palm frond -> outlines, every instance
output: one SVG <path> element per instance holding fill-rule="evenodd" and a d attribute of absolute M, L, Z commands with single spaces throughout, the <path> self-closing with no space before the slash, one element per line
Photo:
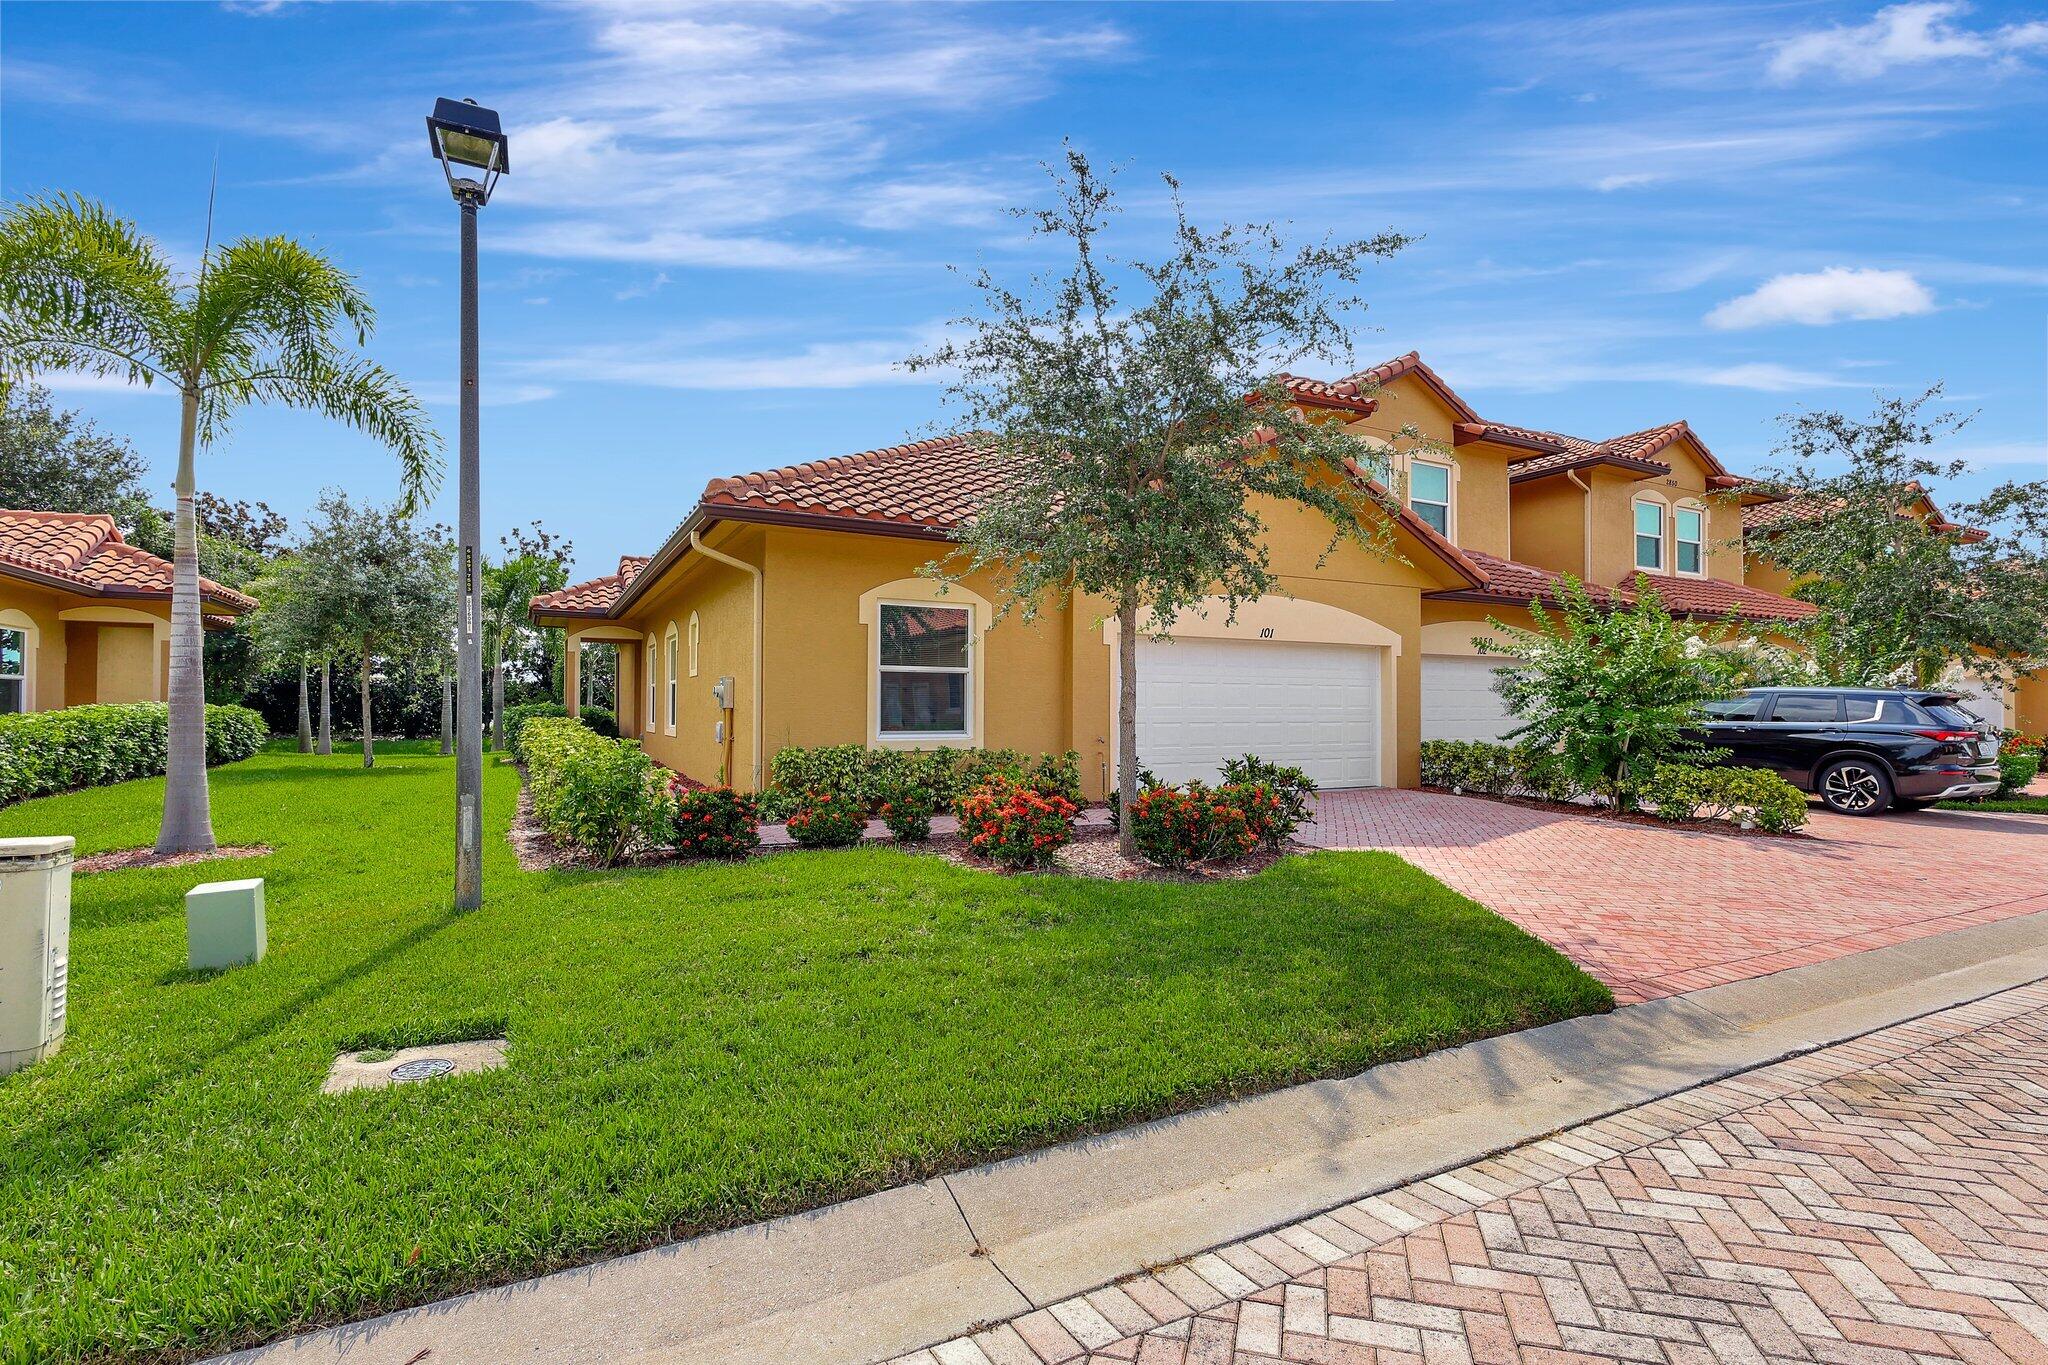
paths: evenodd
<path fill-rule="evenodd" d="M 409 513 L 438 487 L 443 468 L 441 439 L 416 396 L 393 374 L 373 362 L 358 358 L 341 358 L 322 349 L 313 354 L 294 357 L 291 365 L 249 374 L 217 377 L 206 384 L 201 407 L 201 433 L 205 440 L 221 429 L 229 412 L 250 402 L 268 402 L 313 411 L 363 432 L 390 449 L 400 462 L 402 502 Z"/>
<path fill-rule="evenodd" d="M 160 250 L 131 224 L 95 202 L 75 195 L 20 200 L 0 218 L 0 375 L 11 378 L 60 370 L 119 377 L 141 384 L 173 379 L 184 350 L 181 310 L 170 266 Z"/>

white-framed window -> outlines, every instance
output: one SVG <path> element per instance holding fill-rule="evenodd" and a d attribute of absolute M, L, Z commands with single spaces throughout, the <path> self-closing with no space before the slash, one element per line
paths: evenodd
<path fill-rule="evenodd" d="M 1409 475 L 1409 505 L 1417 516 L 1439 533 L 1447 537 L 1451 536 L 1452 472 L 1447 465 L 1418 460 L 1411 463 Z"/>
<path fill-rule="evenodd" d="M 694 611 L 688 619 L 687 632 L 687 656 L 688 676 L 695 678 L 699 671 L 699 658 L 700 624 L 698 615 Z"/>
<path fill-rule="evenodd" d="M 1704 541 L 1705 519 L 1703 509 L 1695 506 L 1682 505 L 1675 509 L 1673 518 L 1676 571 L 1681 574 L 1704 575 Z"/>
<path fill-rule="evenodd" d="M 1644 499 L 1633 504 L 1635 559 L 1637 569 L 1652 572 L 1662 572 L 1665 565 L 1664 505 L 1660 502 Z"/>
<path fill-rule="evenodd" d="M 13 714 L 27 711 L 29 704 L 28 674 L 30 654 L 29 637 L 25 630 L 0 627 L 0 714 Z"/>
<path fill-rule="evenodd" d="M 644 647 L 645 704 L 643 715 L 643 731 L 651 733 L 656 727 L 659 677 L 657 670 L 657 656 L 655 642 L 649 638 Z"/>
<path fill-rule="evenodd" d="M 675 625 L 672 621 L 667 628 L 665 639 L 666 715 L 665 732 L 671 736 L 676 733 L 679 696 L 679 636 Z"/>
<path fill-rule="evenodd" d="M 878 732 L 884 738 L 966 739 L 971 737 L 973 608 L 969 606 L 884 601 L 877 604 L 878 654 Z"/>

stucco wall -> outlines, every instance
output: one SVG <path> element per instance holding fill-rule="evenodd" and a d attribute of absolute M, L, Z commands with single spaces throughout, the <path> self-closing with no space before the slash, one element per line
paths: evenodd
<path fill-rule="evenodd" d="M 140 702 L 158 700 L 158 650 L 154 633 L 147 625 L 100 623 L 98 627 L 97 664 L 97 701 L 109 703 Z"/>
<path fill-rule="evenodd" d="M 1585 494 L 1566 477 L 1557 476 L 1528 482 L 1512 491 L 1512 559 L 1558 573 L 1584 577 L 1587 569 L 1585 542 Z"/>

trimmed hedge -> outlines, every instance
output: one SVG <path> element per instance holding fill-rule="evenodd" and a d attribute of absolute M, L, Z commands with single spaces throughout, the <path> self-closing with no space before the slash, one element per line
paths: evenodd
<path fill-rule="evenodd" d="M 536 818 L 554 838 L 580 848 L 608 867 L 635 849 L 669 843 L 674 831 L 673 809 L 662 772 L 636 745 L 601 736 L 577 720 L 564 717 L 536 716 L 521 721 L 520 738 Z"/>
<path fill-rule="evenodd" d="M 0 716 L 0 805 L 59 792 L 165 774 L 168 758 L 168 707 L 165 703 L 88 704 L 59 710 Z M 267 736 L 263 717 L 245 706 L 206 706 L 207 760 L 209 767 L 239 761 L 257 753 Z"/>
<path fill-rule="evenodd" d="M 1058 796 L 1077 806 L 1081 800 L 1078 753 L 1029 755 L 1014 749 L 879 750 L 851 744 L 781 749 L 770 764 L 770 785 L 761 798 L 763 819 L 787 818 L 797 807 L 804 794 L 825 790 L 850 799 L 864 811 L 877 811 L 890 791 L 915 787 L 930 793 L 933 811 L 947 809 L 965 794 L 998 777 L 1048 796 Z"/>
<path fill-rule="evenodd" d="M 1421 743 L 1421 780 L 1423 785 L 1495 796 L 1569 801 L 1585 794 L 1558 754 L 1531 746 L 1469 741 L 1432 740 Z"/>
<path fill-rule="evenodd" d="M 1808 806 L 1805 794 L 1775 773 L 1757 768 L 1709 765 L 1658 764 L 1637 788 L 1637 800 L 1654 807 L 1653 814 L 1664 820 L 1706 819 L 1753 825 L 1769 832 L 1785 833 L 1807 824 Z"/>
<path fill-rule="evenodd" d="M 520 734 L 528 721 L 543 718 L 568 718 L 567 709 L 561 702 L 543 701 L 508 706 L 503 715 L 506 748 L 521 762 L 527 761 L 520 747 Z M 582 709 L 578 718 L 585 728 L 602 737 L 618 738 L 615 715 L 602 708 L 588 707 Z"/>

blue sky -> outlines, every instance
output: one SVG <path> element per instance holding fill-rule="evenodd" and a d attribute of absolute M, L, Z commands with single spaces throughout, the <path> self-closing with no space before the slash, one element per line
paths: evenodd
<path fill-rule="evenodd" d="M 1361 365 L 1414 347 L 1489 418 L 1600 437 L 1683 416 L 1737 470 L 1764 458 L 1781 411 L 1846 406 L 1941 380 L 1976 420 L 1954 445 L 1978 467 L 1971 484 L 2048 474 L 2048 147 L 2048 9 L 1962 4 L 1143 6 L 44 5 L 11 3 L 0 17 L 0 193 L 71 190 L 106 199 L 186 261 L 197 255 L 211 166 L 219 162 L 218 233 L 291 233 L 318 243 L 364 280 L 382 315 L 371 353 L 415 383 L 453 443 L 457 221 L 422 129 L 434 96 L 469 96 L 503 111 L 514 164 L 483 220 L 485 519 L 491 533 L 535 517 L 574 540 L 585 572 L 656 546 L 712 477 L 867 448 L 922 434 L 941 416 L 936 391 L 893 367 L 973 302 L 954 265 L 1018 274 L 1043 263 L 1001 207 L 1036 202 L 1062 137 L 1126 169 L 1122 245 L 1141 253 L 1163 226 L 1154 172 L 1173 171 L 1201 219 L 1285 219 L 1299 235 L 1401 229 L 1423 239 L 1369 277 Z M 329 483 L 381 499 L 396 488 L 391 460 L 364 439 L 293 413 L 257 412 L 205 458 L 201 485 L 299 515 Z M 134 440 L 167 484 L 177 421 L 169 398 L 71 382 L 63 397 Z"/>

